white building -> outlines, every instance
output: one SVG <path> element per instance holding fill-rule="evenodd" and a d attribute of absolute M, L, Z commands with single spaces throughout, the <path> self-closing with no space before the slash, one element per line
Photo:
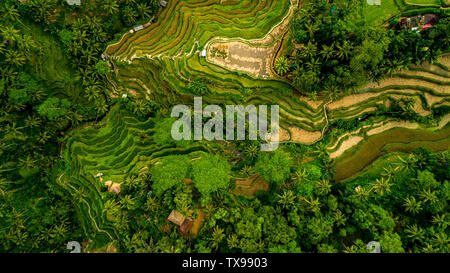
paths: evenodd
<path fill-rule="evenodd" d="M 81 0 L 66 0 L 67 4 L 70 5 L 77 5 L 77 6 L 81 5 Z"/>

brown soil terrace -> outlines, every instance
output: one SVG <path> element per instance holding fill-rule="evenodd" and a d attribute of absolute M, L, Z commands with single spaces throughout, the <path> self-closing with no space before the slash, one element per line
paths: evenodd
<path fill-rule="evenodd" d="M 277 76 L 272 70 L 272 62 L 275 56 L 276 50 L 280 45 L 283 35 L 287 31 L 291 17 L 293 16 L 295 10 L 299 5 L 300 0 L 291 0 L 291 5 L 287 14 L 280 23 L 273 27 L 263 38 L 259 39 L 248 40 L 237 38 L 230 39 L 226 38 L 216 38 L 208 42 L 205 47 L 207 50 L 207 60 L 210 62 L 234 71 L 238 71 L 247 73 L 254 77 L 260 77 L 264 78 Z M 215 56 L 211 55 L 213 49 L 215 49 L 226 52 L 227 57 L 225 58 L 219 55 L 215 54 Z"/>

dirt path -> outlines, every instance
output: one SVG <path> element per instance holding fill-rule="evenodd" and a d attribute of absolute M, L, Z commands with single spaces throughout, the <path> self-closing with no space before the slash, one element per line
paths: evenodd
<path fill-rule="evenodd" d="M 192 227 L 190 231 L 196 238 L 198 234 L 200 229 L 203 224 L 204 219 L 206 218 L 206 214 L 201 210 L 197 210 L 197 216 L 193 223 Z"/>

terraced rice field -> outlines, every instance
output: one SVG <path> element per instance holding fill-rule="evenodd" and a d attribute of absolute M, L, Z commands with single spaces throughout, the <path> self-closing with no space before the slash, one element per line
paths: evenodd
<path fill-rule="evenodd" d="M 370 138 L 365 142 L 353 153 L 343 157 L 336 166 L 336 171 L 335 180 L 340 181 L 344 180 L 358 173 L 379 157 L 385 153 L 384 148 L 386 145 L 388 151 L 410 151 L 416 146 L 421 145 L 432 149 L 438 151 L 448 150 L 448 140 L 450 136 L 450 129 L 448 128 L 436 132 L 432 132 L 424 130 L 413 130 L 402 128 L 395 128 L 384 133 L 376 135 Z"/>
<path fill-rule="evenodd" d="M 426 117 L 432 107 L 446 103 L 448 99 L 448 71 L 443 71 L 439 66 L 416 67 L 412 70 L 399 73 L 379 84 L 369 84 L 363 92 L 329 103 L 325 101 L 318 101 L 313 104 L 298 96 L 289 83 L 273 78 L 256 78 L 244 67 L 241 72 L 238 68 L 215 64 L 198 54 L 205 44 L 226 38 L 231 39 L 257 39 L 259 33 L 270 33 L 271 26 L 282 23 L 295 1 L 286 1 L 268 2 L 265 7 L 274 9 L 278 21 L 267 24 L 263 21 L 251 26 L 260 29 L 253 34 L 243 27 L 245 20 L 229 26 L 225 29 L 242 29 L 242 31 L 231 32 L 216 32 L 217 37 L 203 35 L 204 39 L 195 39 L 191 36 L 195 34 L 201 26 L 194 26 L 192 34 L 178 33 L 176 37 L 182 37 L 185 49 L 176 51 L 171 49 L 157 50 L 169 42 L 165 37 L 173 33 L 167 29 L 176 28 L 185 29 L 181 24 L 172 25 L 172 18 L 186 18 L 186 24 L 212 19 L 197 15 L 197 8 L 209 10 L 209 0 L 192 6 L 188 5 L 189 1 L 178 2 L 173 0 L 171 5 L 161 15 L 161 22 L 153 25 L 146 29 L 134 34 L 126 34 L 120 43 L 109 47 L 107 52 L 116 62 L 116 73 L 109 79 L 112 95 L 119 96 L 125 92 L 167 104 L 182 103 L 191 104 L 193 95 L 187 85 L 194 80 L 193 75 L 202 80 L 208 88 L 208 94 L 204 98 L 204 103 L 229 104 L 270 104 L 275 101 L 280 105 L 281 125 L 285 130 L 282 134 L 281 140 L 310 144 L 321 139 L 323 130 L 327 123 L 342 118 L 350 118 L 377 111 L 377 107 L 385 101 L 388 96 L 398 96 L 411 97 L 416 100 L 416 110 Z M 259 14 L 258 10 L 265 6 L 255 0 L 251 3 L 241 2 L 222 6 L 219 8 L 238 12 L 235 9 L 244 7 L 248 9 L 248 14 Z M 448 57 L 444 57 L 441 62 L 448 62 Z M 187 15 L 181 15 L 179 10 L 185 11 Z M 194 20 L 193 15 L 200 16 Z M 189 7 L 196 10 L 189 11 Z"/>
<path fill-rule="evenodd" d="M 85 216 L 84 220 L 91 218 L 91 222 L 85 222 L 86 232 L 98 232 L 102 236 L 107 236 L 111 239 L 115 237 L 114 233 L 104 211 L 101 192 L 104 191 L 104 181 L 111 181 L 115 183 L 120 183 L 133 176 L 141 175 L 151 163 L 160 158 L 168 155 L 185 154 L 193 158 L 197 157 L 207 150 L 200 142 L 184 148 L 178 148 L 173 145 L 159 146 L 155 144 L 152 137 L 154 133 L 154 120 L 139 121 L 135 117 L 127 115 L 118 109 L 113 109 L 96 129 L 91 126 L 71 132 L 63 154 L 68 171 L 60 176 L 58 183 L 66 189 L 81 198 L 81 202 L 74 202 Z M 94 177 L 100 173 L 102 176 Z"/>
<path fill-rule="evenodd" d="M 374 112 L 392 96 L 413 98 L 416 102 L 415 110 L 425 116 L 433 109 L 450 103 L 450 55 L 442 57 L 439 64 L 416 66 L 407 71 L 402 71 L 379 83 L 371 83 L 357 94 L 348 96 L 335 101 L 308 101 L 295 90 L 290 83 L 273 77 L 261 78 L 261 69 L 252 70 L 207 59 L 198 55 L 208 43 L 217 39 L 236 39 L 242 42 L 252 40 L 260 41 L 259 45 L 253 44 L 253 48 L 273 46 L 276 41 L 269 33 L 286 18 L 291 6 L 299 3 L 295 0 L 252 0 L 230 1 L 206 0 L 186 0 L 182 1 L 169 1 L 169 5 L 162 11 L 157 22 L 147 28 L 136 33 L 126 33 L 118 43 L 110 45 L 106 51 L 113 63 L 114 73 L 108 77 L 110 94 L 115 98 L 125 93 L 155 101 L 168 107 L 180 103 L 192 105 L 194 95 L 188 84 L 200 80 L 207 88 L 207 94 L 203 96 L 203 102 L 213 104 L 276 104 L 280 105 L 281 140 L 285 142 L 312 144 L 322 139 L 326 126 L 339 119 L 350 119 Z M 104 213 L 101 193 L 103 185 L 99 178 L 93 178 L 96 174 L 103 173 L 102 179 L 118 183 L 131 176 L 142 172 L 145 167 L 159 158 L 173 154 L 187 154 L 194 158 L 208 149 L 203 143 L 195 143 L 186 148 L 156 145 L 153 139 L 155 121 L 152 119 L 141 121 L 114 108 L 100 124 L 100 130 L 90 127 L 74 131 L 70 134 L 63 156 L 69 171 L 60 177 L 60 184 L 68 190 L 81 196 L 81 202 L 75 204 L 86 217 L 94 221 L 85 223 L 86 232 L 95 232 L 106 238 L 115 237 L 114 232 Z M 415 144 L 399 145 L 404 142 L 437 141 L 439 147 L 448 143 L 449 129 L 444 129 L 448 121 L 447 115 L 439 124 L 427 129 L 412 131 L 393 119 L 387 126 L 378 120 L 353 133 L 333 137 L 328 144 L 329 151 L 335 161 L 343 162 L 337 166 L 336 180 L 340 181 L 360 171 L 379 156 L 384 148 L 394 150 L 410 149 Z M 367 153 L 368 147 L 376 147 L 368 160 L 359 160 L 361 153 Z M 425 128 L 424 124 L 414 124 L 414 129 Z M 215 44 L 211 42 L 208 52 Z M 251 184 L 248 191 L 254 191 Z M 228 46 L 229 54 L 234 54 Z M 355 147 L 360 149 L 354 154 Z M 267 38 L 267 44 L 261 41 Z"/>

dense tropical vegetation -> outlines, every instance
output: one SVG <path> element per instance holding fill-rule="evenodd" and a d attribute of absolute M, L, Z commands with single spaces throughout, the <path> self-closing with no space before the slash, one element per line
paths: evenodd
<path fill-rule="evenodd" d="M 170 0 L 164 11 L 157 0 L 111 0 L 83 1 L 80 6 L 71 6 L 65 1 L 32 0 L 28 1 L 2 0 L 0 8 L 0 252 L 66 252 L 67 241 L 80 241 L 84 251 L 239 253 L 271 252 L 276 253 L 356 253 L 369 252 L 366 246 L 369 241 L 379 241 L 383 252 L 399 253 L 412 252 L 449 253 L 449 153 L 448 102 L 449 68 L 441 56 L 449 51 L 449 14 L 437 8 L 441 20 L 431 28 L 419 33 L 397 28 L 398 17 L 376 24 L 364 17 L 366 5 L 360 0 L 343 1 L 308 0 L 296 11 L 285 37 L 289 53 L 296 49 L 297 55 L 281 54 L 272 63 L 278 78 L 261 79 L 215 66 L 194 54 L 213 37 L 243 35 L 247 40 L 259 37 L 283 17 L 290 1 L 248 0 L 220 5 L 212 1 Z M 194 95 L 204 97 L 204 103 L 227 104 L 280 104 L 283 128 L 290 137 L 274 152 L 260 152 L 261 141 L 175 141 L 171 135 L 170 107 L 179 103 L 190 104 Z M 344 106 L 327 109 L 327 104 L 350 92 L 357 93 L 368 83 L 380 81 L 389 76 L 397 77 L 398 84 L 365 89 L 372 97 Z M 167 219 L 173 209 L 195 221 L 187 234 Z M 317 130 L 320 136 L 313 141 L 295 141 L 293 125 L 307 132 Z M 417 126 L 398 133 L 395 129 L 373 134 L 386 121 Z M 353 148 L 336 155 L 351 136 L 365 139 Z M 297 98 L 306 94 L 310 98 L 327 98 L 315 108 Z M 348 162 L 364 162 L 361 153 L 369 162 L 361 168 L 349 171 Z M 135 26 L 150 22 L 155 25 L 136 33 L 128 32 Z M 218 18 L 191 10 L 210 11 L 211 4 Z M 427 68 L 416 66 L 426 61 L 435 62 Z M 426 7 L 411 11 L 426 13 L 430 10 Z M 181 9 L 190 15 L 180 20 Z M 212 52 L 228 59 L 227 52 Z M 399 71 L 409 67 L 407 74 Z"/>

